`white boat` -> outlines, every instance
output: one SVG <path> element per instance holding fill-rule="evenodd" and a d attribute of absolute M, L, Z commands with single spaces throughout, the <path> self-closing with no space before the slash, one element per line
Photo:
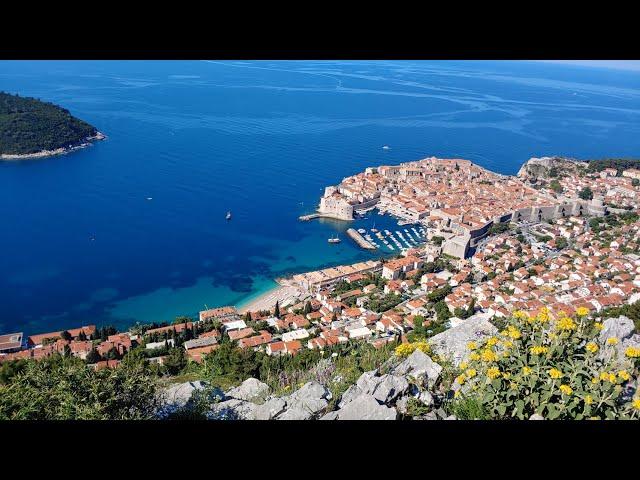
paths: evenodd
<path fill-rule="evenodd" d="M 360 234 L 362 234 L 366 233 L 366 230 L 362 228 L 361 228 L 357 230 Z"/>
<path fill-rule="evenodd" d="M 230 211 L 228 211 L 225 218 L 227 219 L 225 220 L 230 220 L 232 216 Z"/>
<path fill-rule="evenodd" d="M 332 237 L 328 239 L 328 243 L 332 243 L 332 244 L 336 243 L 340 243 L 342 241 L 338 238 L 337 234 L 336 237 Z"/>
<path fill-rule="evenodd" d="M 384 150 L 388 150 L 391 148 L 387 145 L 385 145 L 381 148 Z"/>

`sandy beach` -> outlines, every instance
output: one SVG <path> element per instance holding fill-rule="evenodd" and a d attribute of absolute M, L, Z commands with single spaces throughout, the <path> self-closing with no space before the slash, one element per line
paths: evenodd
<path fill-rule="evenodd" d="M 292 301 L 303 294 L 297 288 L 290 286 L 279 286 L 267 292 L 239 308 L 239 313 L 244 313 L 248 311 L 254 311 L 269 310 L 274 307 L 277 301 L 282 306 L 286 306 L 293 302 Z"/>

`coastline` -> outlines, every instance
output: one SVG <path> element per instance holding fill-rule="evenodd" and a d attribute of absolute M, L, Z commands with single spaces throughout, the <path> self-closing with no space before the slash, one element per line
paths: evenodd
<path fill-rule="evenodd" d="M 249 298 L 241 303 L 237 307 L 239 313 L 245 313 L 248 311 L 254 311 L 269 310 L 274 307 L 277 301 L 282 306 L 288 306 L 295 299 L 304 294 L 300 290 L 279 280 L 279 284 L 253 298 Z"/>
<path fill-rule="evenodd" d="M 93 142 L 102 140 L 108 138 L 104 134 L 98 131 L 93 137 L 85 137 L 81 143 L 68 147 L 63 147 L 53 150 L 44 150 L 29 154 L 0 154 L 0 160 L 13 161 L 18 161 L 32 159 L 38 159 L 52 157 L 50 156 L 64 155 L 80 149 L 88 147 L 93 145 Z"/>

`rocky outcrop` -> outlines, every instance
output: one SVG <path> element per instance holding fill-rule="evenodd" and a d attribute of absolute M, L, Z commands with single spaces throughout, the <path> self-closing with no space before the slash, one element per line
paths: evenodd
<path fill-rule="evenodd" d="M 640 348 L 640 334 L 634 334 L 635 326 L 633 321 L 625 316 L 621 316 L 613 318 L 609 318 L 603 321 L 603 327 L 599 334 L 598 339 L 601 349 L 598 357 L 606 361 L 615 357 L 618 360 L 624 360 L 624 351 L 631 346 Z M 611 338 L 617 338 L 617 343 L 612 346 L 607 345 L 607 340 Z"/>
<path fill-rule="evenodd" d="M 225 395 L 228 397 L 241 400 L 250 401 L 262 400 L 266 398 L 269 392 L 269 386 L 266 384 L 254 378 L 250 378 L 246 380 L 239 386 L 228 391 Z"/>
<path fill-rule="evenodd" d="M 552 168 L 565 171 L 574 171 L 578 163 L 577 161 L 555 156 L 557 157 L 551 157 L 531 158 L 523 164 L 517 174 L 519 178 L 526 180 L 549 179 Z"/>
<path fill-rule="evenodd" d="M 431 358 L 420 350 L 417 349 L 402 362 L 391 370 L 394 375 L 408 376 L 414 379 L 424 387 L 433 387 L 437 381 L 442 371 L 442 367 L 431 360 Z"/>
<path fill-rule="evenodd" d="M 343 408 L 331 413 L 332 415 L 326 416 L 322 419 L 349 420 L 393 420 L 397 419 L 397 412 L 394 407 L 390 407 L 380 403 L 371 395 L 361 394 L 348 403 Z"/>
<path fill-rule="evenodd" d="M 161 406 L 158 413 L 158 417 L 163 418 L 167 417 L 176 412 L 183 409 L 189 409 L 199 394 L 206 395 L 208 401 L 213 402 L 226 399 L 224 394 L 219 388 L 211 388 L 206 382 L 200 381 L 194 381 L 192 382 L 186 382 L 172 385 L 160 392 L 160 398 Z"/>
<path fill-rule="evenodd" d="M 326 409 L 332 397 L 331 392 L 323 385 L 317 382 L 311 382 L 307 383 L 298 390 L 287 397 L 282 398 L 286 403 L 286 408 L 283 413 L 274 418 L 280 420 L 306 420 L 316 418 L 319 413 Z"/>
<path fill-rule="evenodd" d="M 250 402 L 237 399 L 230 399 L 213 405 L 209 417 L 210 419 L 219 420 L 252 420 L 256 419 L 256 404 Z"/>
<path fill-rule="evenodd" d="M 456 366 L 470 353 L 466 345 L 471 341 L 479 342 L 488 337 L 494 335 L 498 332 L 497 328 L 489 322 L 485 315 L 481 314 L 477 314 L 470 317 L 460 324 L 430 338 L 429 342 L 433 351 L 438 355 L 451 360 Z"/>

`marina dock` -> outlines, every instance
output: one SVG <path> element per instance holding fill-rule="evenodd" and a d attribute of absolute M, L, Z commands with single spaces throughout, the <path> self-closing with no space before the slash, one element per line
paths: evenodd
<path fill-rule="evenodd" d="M 369 250 L 374 250 L 377 248 L 368 241 L 359 233 L 353 228 L 349 228 L 346 233 L 362 248 Z"/>

